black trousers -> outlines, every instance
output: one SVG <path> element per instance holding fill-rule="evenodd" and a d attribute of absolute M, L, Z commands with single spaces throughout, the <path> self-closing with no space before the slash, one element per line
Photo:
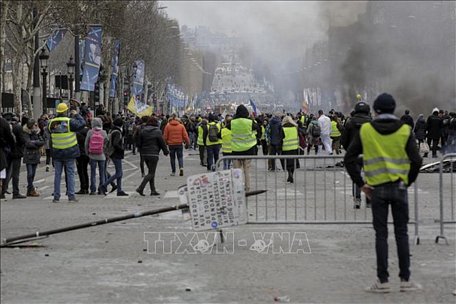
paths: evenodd
<path fill-rule="evenodd" d="M 438 148 L 439 138 L 428 138 L 427 141 L 431 151 L 432 151 L 432 156 L 435 157 L 437 156 L 437 152 Z M 432 147 L 431 145 L 432 142 Z"/>
<path fill-rule="evenodd" d="M 375 242 L 377 261 L 377 275 L 381 283 L 387 282 L 389 277 L 388 268 L 388 228 L 387 224 L 389 205 L 391 205 L 394 227 L 394 231 L 399 262 L 399 277 L 404 280 L 408 281 L 410 276 L 410 261 L 408 231 L 407 226 L 409 219 L 407 188 L 401 185 L 402 183 L 397 182 L 376 186 L 373 192 L 371 202 L 372 206 L 373 224 L 375 231 Z"/>
<path fill-rule="evenodd" d="M 148 173 L 143 179 L 138 189 L 141 192 L 143 192 L 145 187 L 149 182 L 151 192 L 156 192 L 155 183 L 154 184 L 155 178 L 155 174 L 159 158 L 158 156 L 153 156 L 151 157 L 144 157 L 144 161 L 148 169 Z"/>
<path fill-rule="evenodd" d="M 10 180 L 12 179 L 12 187 L 13 191 L 12 194 L 14 195 L 18 195 L 19 193 L 19 179 L 21 163 L 21 158 L 17 158 L 15 159 L 11 159 L 6 171 L 6 178 L 2 186 L 2 193 L 5 194 L 8 188 Z"/>
<path fill-rule="evenodd" d="M 269 155 L 279 155 L 282 153 L 281 148 L 281 146 L 278 146 L 270 144 L 269 147 Z M 270 159 L 272 160 L 269 160 L 268 166 L 270 170 L 275 170 L 276 168 L 276 163 L 275 159 Z M 284 169 L 284 165 L 282 161 L 282 169 Z"/>
<path fill-rule="evenodd" d="M 89 157 L 85 155 L 81 155 L 80 157 L 76 158 L 77 172 L 79 177 L 80 183 L 80 190 L 89 190 L 89 183 L 88 166 L 90 159 Z"/>

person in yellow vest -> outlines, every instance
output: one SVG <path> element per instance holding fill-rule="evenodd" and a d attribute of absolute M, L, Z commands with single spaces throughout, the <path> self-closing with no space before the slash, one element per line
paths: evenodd
<path fill-rule="evenodd" d="M 197 143 L 199 151 L 200 161 L 200 165 L 206 167 L 207 165 L 207 157 L 206 144 L 205 140 L 207 136 L 207 125 L 208 123 L 206 119 L 201 119 L 201 120 L 198 125 L 197 130 Z"/>
<path fill-rule="evenodd" d="M 388 210 L 391 205 L 397 251 L 399 262 L 400 291 L 409 291 L 421 289 L 420 284 L 410 281 L 410 256 L 407 226 L 409 219 L 407 188 L 416 180 L 422 163 L 411 128 L 393 115 L 396 105 L 393 96 L 383 93 L 376 98 L 373 106 L 376 116 L 372 122 L 366 122 L 361 126 L 359 134 L 356 134 L 345 155 L 344 162 L 351 179 L 357 184 L 370 200 L 373 217 L 373 225 L 375 233 L 377 264 L 377 280 L 373 285 L 366 288 L 366 292 L 390 292 L 391 288 L 388 279 L 389 275 L 388 270 Z M 365 176 L 365 180 L 363 180 L 357 160 L 362 153 Z"/>
<path fill-rule="evenodd" d="M 332 148 L 336 153 L 338 155 L 341 153 L 340 148 L 340 144 L 341 130 L 340 132 L 341 125 L 337 116 L 335 114 L 331 116 L 331 128 L 330 137 L 332 141 Z"/>
<path fill-rule="evenodd" d="M 261 134 L 260 141 L 262 148 L 263 155 L 268 155 L 268 144 L 266 136 L 266 128 L 268 124 L 268 121 L 266 117 L 262 120 L 261 127 Z"/>
<path fill-rule="evenodd" d="M 232 138 L 232 134 L 230 129 L 231 121 L 231 116 L 227 115 L 224 122 L 225 126 L 221 131 L 222 146 L 222 150 L 223 156 L 231 156 L 232 154 L 232 148 L 231 144 Z M 231 165 L 231 160 L 227 159 L 224 159 L 223 164 L 223 169 L 226 170 L 230 169 Z"/>
<path fill-rule="evenodd" d="M 75 159 L 80 156 L 80 151 L 75 133 L 83 128 L 86 124 L 86 123 L 82 116 L 75 110 L 71 110 L 69 118 L 68 113 L 69 109 L 66 103 L 59 103 L 56 109 L 57 116 L 50 121 L 48 126 L 51 137 L 51 152 L 55 168 L 53 200 L 54 203 L 58 203 L 60 199 L 60 187 L 62 171 L 66 167 L 67 194 L 70 202 L 77 202 L 75 195 Z"/>
<path fill-rule="evenodd" d="M 205 141 L 206 145 L 207 157 L 207 171 L 215 171 L 215 166 L 218 160 L 222 141 L 221 140 L 221 127 L 220 123 L 216 119 L 218 118 L 214 114 L 210 113 L 208 117 L 209 121 L 207 125 L 207 131 Z"/>
<path fill-rule="evenodd" d="M 299 142 L 298 131 L 298 127 L 295 121 L 289 116 L 285 116 L 282 121 L 282 133 L 283 131 L 282 138 L 283 138 L 282 143 L 282 155 L 298 155 Z M 291 183 L 295 182 L 293 177 L 296 166 L 296 159 L 286 159 L 286 165 L 281 165 L 287 169 L 288 175 L 287 182 Z"/>
<path fill-rule="evenodd" d="M 246 107 L 242 104 L 237 107 L 235 116 L 231 123 L 229 128 L 232 134 L 232 156 L 256 155 L 257 149 L 257 141 L 256 137 L 257 125 L 255 121 L 249 117 L 249 113 Z M 244 173 L 245 188 L 246 192 L 250 190 L 250 174 L 251 160 L 243 159 L 241 158 L 234 161 L 234 168 L 242 168 Z"/>

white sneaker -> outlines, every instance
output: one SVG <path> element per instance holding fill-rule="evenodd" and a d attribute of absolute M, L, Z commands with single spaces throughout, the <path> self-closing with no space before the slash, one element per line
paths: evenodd
<path fill-rule="evenodd" d="M 365 289 L 366 292 L 377 293 L 387 293 L 391 292 L 391 288 L 389 282 L 381 283 L 377 278 L 377 281 L 373 284 Z"/>
<path fill-rule="evenodd" d="M 400 290 L 401 292 L 414 291 L 421 290 L 423 289 L 421 284 L 411 281 L 401 281 L 400 286 Z"/>

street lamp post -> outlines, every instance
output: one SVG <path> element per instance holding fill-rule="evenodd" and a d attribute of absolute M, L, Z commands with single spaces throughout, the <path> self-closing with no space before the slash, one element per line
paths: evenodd
<path fill-rule="evenodd" d="M 69 97 L 70 99 L 73 98 L 73 80 L 74 80 L 73 76 L 75 71 L 75 67 L 76 65 L 74 61 L 72 56 L 70 56 L 70 58 L 68 62 L 66 63 L 67 67 L 68 78 L 69 82 L 69 88 L 70 92 Z"/>
<path fill-rule="evenodd" d="M 40 65 L 42 69 L 41 73 L 42 75 L 42 91 L 43 113 L 46 113 L 47 111 L 47 69 L 49 56 L 45 48 L 42 48 L 41 52 L 39 56 Z"/>

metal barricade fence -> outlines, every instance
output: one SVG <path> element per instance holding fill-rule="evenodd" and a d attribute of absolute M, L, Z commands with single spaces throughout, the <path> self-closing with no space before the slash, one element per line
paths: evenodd
<path fill-rule="evenodd" d="M 443 239 L 448 246 L 448 241 L 444 234 L 444 224 L 455 224 L 455 210 L 454 201 L 456 197 L 455 193 L 456 191 L 456 181 L 454 176 L 456 164 L 456 153 L 451 153 L 443 156 L 440 161 L 439 168 L 439 188 L 440 216 L 439 220 L 440 224 L 440 235 L 436 236 L 435 242 L 438 243 L 440 239 Z M 450 160 L 449 163 L 448 168 L 445 168 L 445 161 Z M 444 180 L 444 174 L 450 176 L 445 176 Z M 449 188 L 449 191 L 445 190 Z"/>
<path fill-rule="evenodd" d="M 217 161 L 216 170 L 222 170 L 224 160 L 251 160 L 250 175 L 250 190 L 268 190 L 263 194 L 248 199 L 247 204 L 249 215 L 248 223 L 265 224 L 279 224 L 283 223 L 300 224 L 372 224 L 372 213 L 370 208 L 366 208 L 366 201 L 363 194 L 363 200 L 360 209 L 355 209 L 352 190 L 353 184 L 342 163 L 343 156 L 278 155 L 270 155 L 266 156 L 254 155 L 252 156 L 223 156 Z M 415 226 L 415 243 L 419 244 L 418 229 L 418 189 L 415 182 L 415 187 L 410 187 L 409 194 L 410 223 Z M 286 160 L 294 159 L 299 162 L 295 170 L 293 183 L 287 183 Z M 270 170 L 274 162 L 276 170 Z M 388 220 L 392 222 L 391 213 Z M 283 167 L 281 162 L 285 162 Z"/>

